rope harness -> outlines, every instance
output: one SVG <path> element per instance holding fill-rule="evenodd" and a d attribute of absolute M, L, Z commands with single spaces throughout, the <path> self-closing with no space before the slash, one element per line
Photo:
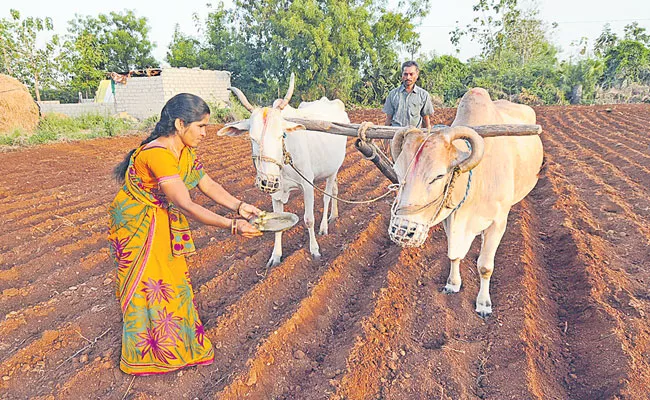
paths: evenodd
<path fill-rule="evenodd" d="M 263 155 L 263 149 L 259 142 L 260 152 L 260 156 L 253 156 L 254 163 L 259 175 L 259 169 L 256 162 L 268 162 L 277 165 L 282 170 L 285 165 L 289 165 L 296 173 L 300 177 L 317 191 L 333 199 L 349 204 L 369 204 L 380 200 L 386 197 L 393 192 L 397 191 L 399 185 L 395 184 L 388 185 L 388 189 L 384 194 L 369 200 L 347 200 L 326 192 L 313 184 L 314 183 L 301 172 L 295 166 L 291 155 L 286 148 L 285 142 L 286 136 L 286 132 L 282 139 L 282 161 Z M 366 136 L 366 131 L 374 125 L 370 122 L 363 122 L 358 130 L 359 138 L 365 141 L 369 141 Z M 256 177 L 256 185 L 260 178 Z M 267 191 L 262 188 L 258 183 L 258 186 L 264 191 Z M 266 127 L 265 125 L 262 135 L 264 134 Z M 262 175 L 270 176 L 268 173 Z M 257 143 L 252 137 L 251 140 Z M 269 193 L 274 193 L 276 190 Z"/>
<path fill-rule="evenodd" d="M 381 200 L 393 192 L 397 191 L 398 193 L 391 209 L 392 219 L 396 218 L 406 221 L 406 219 L 400 216 L 401 208 L 397 208 L 398 200 L 401 195 L 404 184 L 393 184 L 389 185 L 386 192 L 379 196 L 369 200 L 347 200 L 326 192 L 318 187 L 299 170 L 295 166 L 291 155 L 286 148 L 285 140 L 286 138 L 286 132 L 282 139 L 282 162 L 264 155 L 262 143 L 257 143 L 260 148 L 260 155 L 256 156 L 252 156 L 255 167 L 260 175 L 258 164 L 262 162 L 268 162 L 277 165 L 281 172 L 285 165 L 289 165 L 296 173 L 299 176 L 317 191 L 333 199 L 349 204 L 368 204 Z M 443 207 L 451 208 L 450 199 L 450 194 L 453 190 L 454 185 L 457 177 L 460 174 L 458 166 L 452 172 L 445 187 L 443 194 L 443 198 L 434 216 L 429 223 L 426 230 L 431 227 L 430 223 L 437 218 Z M 262 175 L 267 177 L 267 184 L 270 180 L 275 182 L 277 176 L 277 183 L 273 183 L 268 191 L 264 187 L 260 181 L 258 185 L 264 192 L 275 193 L 279 188 L 279 175 L 272 175 L 264 173 Z M 368 129 L 374 125 L 372 122 L 365 121 L 360 124 L 358 131 L 358 138 L 369 143 L 366 133 Z M 430 130 L 428 134 L 411 161 L 405 175 L 401 181 L 404 182 L 415 161 L 415 157 L 421 150 L 424 145 L 433 134 Z M 469 191 L 471 181 L 472 171 L 469 171 L 469 175 L 468 184 L 463 198 L 459 204 L 455 206 L 452 212 L 457 210 L 464 202 Z M 412 213 L 421 211 L 435 204 L 441 198 L 440 197 L 414 210 L 408 210 Z M 405 128 L 397 133 L 407 134 L 412 131 L 421 131 L 416 128 Z M 372 159 L 376 154 L 376 150 L 373 145 L 373 154 L 371 157 L 361 156 L 367 159 Z M 256 177 L 256 183 L 264 178 Z M 262 133 L 263 138 L 266 128 L 265 124 Z M 466 139 L 466 142 L 471 150 L 471 145 Z M 256 142 L 252 137 L 252 141 Z"/>
<path fill-rule="evenodd" d="M 451 204 L 451 197 L 457 178 L 460 174 L 460 167 L 455 167 L 449 175 L 443 191 L 440 196 L 428 203 L 421 206 L 417 206 L 399 207 L 399 201 L 402 194 L 403 184 L 399 185 L 399 190 L 391 208 L 391 220 L 388 231 L 391 240 L 403 247 L 419 247 L 423 245 L 428 235 L 429 230 L 439 215 L 443 208 L 453 208 L 452 213 L 459 209 L 466 200 L 471 185 L 472 171 L 469 171 L 468 181 L 463 199 L 455 206 Z M 422 211 L 436 204 L 438 206 L 432 218 L 426 223 L 421 223 L 413 221 L 405 216 L 410 214 L 414 214 Z M 425 139 L 420 145 L 410 162 L 404 176 L 401 181 L 404 182 L 414 164 L 416 158 L 432 134 L 430 131 Z M 465 140 L 471 153 L 472 149 L 470 141 Z"/>

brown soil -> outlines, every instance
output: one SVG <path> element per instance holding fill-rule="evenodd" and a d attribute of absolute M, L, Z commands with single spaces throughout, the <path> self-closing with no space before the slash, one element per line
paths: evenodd
<path fill-rule="evenodd" d="M 267 270 L 264 265 L 272 250 L 273 236 L 250 240 L 232 237 L 225 231 L 193 224 L 199 254 L 188 260 L 201 314 L 216 349 L 216 363 L 164 376 L 134 378 L 121 373 L 118 367 L 121 335 L 120 311 L 114 296 L 114 273 L 106 244 L 107 207 L 118 188 L 109 176 L 111 168 L 141 139 L 136 137 L 104 139 L 67 144 L 56 144 L 0 154 L 0 210 L 5 226 L 0 240 L 0 316 L 0 399 L 102 398 L 109 399 L 197 398 L 352 399 L 645 399 L 650 391 L 650 227 L 650 105 L 621 105 L 597 107 L 537 107 L 546 156 L 539 182 L 531 194 L 511 211 L 508 229 L 497 254 L 492 286 L 494 314 L 484 321 L 473 312 L 479 282 L 475 262 L 480 244 L 478 239 L 462 265 L 463 289 L 457 296 L 439 293 L 447 277 L 446 241 L 440 226 L 434 228 L 424 248 L 402 250 L 391 243 L 387 234 L 390 198 L 371 205 L 340 205 L 341 216 L 320 241 L 322 261 L 312 261 L 305 247 L 307 239 L 304 227 L 295 227 L 284 236 L 284 260 L 279 266 Z M 240 138 L 219 138 L 212 134 L 199 150 L 209 173 L 236 195 L 263 208 L 271 208 L 270 198 L 254 189 L 249 143 Z M 341 195 L 362 200 L 382 194 L 389 182 L 348 143 L 348 155 L 339 176 Z M 380 124 L 384 116 L 374 109 L 350 113 L 353 121 L 370 120 Z M 449 123 L 455 110 L 442 109 L 436 122 Z M 302 196 L 294 196 L 287 210 L 300 213 Z M 195 201 L 219 210 L 201 195 Z"/>
<path fill-rule="evenodd" d="M 38 123 L 39 113 L 37 104 L 35 103 L 26 87 L 16 79 L 7 75 L 0 74 L 0 133 L 9 132 L 16 128 L 21 128 L 31 133 L 36 127 Z"/>

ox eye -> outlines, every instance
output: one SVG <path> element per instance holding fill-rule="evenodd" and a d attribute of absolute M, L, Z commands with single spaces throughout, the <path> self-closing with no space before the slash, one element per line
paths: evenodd
<path fill-rule="evenodd" d="M 436 181 L 443 178 L 444 176 L 444 174 L 441 174 L 434 178 L 429 182 L 429 184 L 433 184 Z"/>

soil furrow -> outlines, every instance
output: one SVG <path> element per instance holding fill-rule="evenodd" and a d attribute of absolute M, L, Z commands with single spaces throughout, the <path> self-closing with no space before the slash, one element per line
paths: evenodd
<path fill-rule="evenodd" d="M 330 266 L 320 278 L 311 291 L 291 317 L 275 330 L 273 335 L 261 345 L 254 357 L 247 362 L 248 369 L 221 392 L 220 397 L 225 399 L 232 398 L 252 397 L 291 398 L 292 389 L 297 385 L 310 386 L 311 390 L 317 389 L 317 384 L 308 385 L 303 378 L 312 372 L 323 375 L 320 381 L 333 378 L 343 365 L 344 359 L 337 363 L 330 360 L 326 368 L 321 367 L 336 341 L 337 349 L 341 349 L 341 338 L 336 336 L 345 336 L 347 330 L 341 329 L 335 332 L 335 328 L 345 319 L 343 311 L 351 300 L 356 303 L 363 302 L 359 307 L 366 309 L 374 289 L 383 281 L 381 277 L 383 269 L 374 267 L 376 257 L 389 243 L 387 235 L 379 233 L 384 230 L 387 219 L 383 214 L 374 218 L 342 255 L 330 262 Z M 285 388 L 287 392 L 278 391 L 278 382 Z M 376 283 L 368 285 L 367 279 L 372 279 Z M 322 372 L 314 372 L 322 368 Z"/>

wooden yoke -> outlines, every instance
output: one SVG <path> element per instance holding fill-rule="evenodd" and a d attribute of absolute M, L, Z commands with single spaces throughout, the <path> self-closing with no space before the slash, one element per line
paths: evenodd
<path fill-rule="evenodd" d="M 496 125 L 469 126 L 474 130 L 482 137 L 511 136 L 518 136 L 539 135 L 542 131 L 541 125 L 523 124 L 502 124 Z M 293 118 L 286 118 L 286 120 L 303 125 L 309 130 L 318 131 L 347 136 L 353 137 L 357 137 L 360 124 L 349 124 L 317 120 L 313 120 Z M 366 136 L 369 139 L 392 139 L 396 132 L 404 128 L 399 127 L 383 126 L 373 126 L 367 129 Z M 431 128 L 431 132 L 436 132 L 443 131 L 444 127 Z M 424 129 L 423 132 L 428 132 Z"/>
<path fill-rule="evenodd" d="M 527 124 L 502 124 L 498 125 L 469 126 L 483 138 L 503 136 L 524 136 L 537 135 L 541 134 L 542 130 L 541 125 Z M 359 129 L 362 124 L 351 124 L 308 119 L 290 118 L 286 118 L 287 121 L 303 125 L 307 130 L 318 131 L 352 137 L 359 137 Z M 398 183 L 398 179 L 392 167 L 392 163 L 386 157 L 371 140 L 363 140 L 360 138 L 355 141 L 355 147 L 368 159 L 373 162 L 382 173 L 393 183 Z M 365 135 L 365 139 L 393 139 L 394 135 L 403 127 L 395 127 L 374 125 L 367 128 Z M 429 131 L 433 133 L 440 132 L 448 127 L 434 127 Z M 424 132 L 430 132 L 427 130 L 421 130 Z"/>

